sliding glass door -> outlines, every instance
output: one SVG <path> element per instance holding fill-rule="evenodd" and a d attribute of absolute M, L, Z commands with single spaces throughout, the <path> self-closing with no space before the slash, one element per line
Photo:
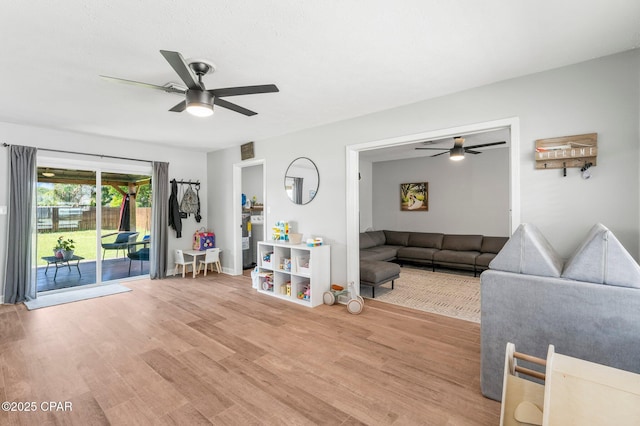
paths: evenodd
<path fill-rule="evenodd" d="M 151 177 L 147 175 L 139 175 L 120 173 L 102 172 L 102 179 L 101 215 L 102 281 L 107 281 L 142 275 L 149 275 L 149 258 L 151 227 Z"/>
<path fill-rule="evenodd" d="M 96 223 L 95 218 L 96 172 L 92 171 L 39 167 L 37 173 L 38 177 L 37 192 L 37 211 L 36 215 L 37 225 L 37 291 L 41 292 L 96 283 Z"/>
<path fill-rule="evenodd" d="M 151 249 L 151 164 L 111 160 L 97 162 L 71 158 L 43 157 L 38 156 L 37 223 L 37 292 L 90 285 L 149 274 L 149 253 Z"/>

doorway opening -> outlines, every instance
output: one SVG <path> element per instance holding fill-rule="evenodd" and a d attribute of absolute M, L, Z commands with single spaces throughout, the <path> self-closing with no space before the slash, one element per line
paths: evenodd
<path fill-rule="evenodd" d="M 520 179 L 519 158 L 519 119 L 515 117 L 506 119 L 437 130 L 347 146 L 346 155 L 346 178 L 347 186 L 346 190 L 347 210 L 346 236 L 347 242 L 347 282 L 359 283 L 359 244 L 360 222 L 360 188 L 359 181 L 360 153 L 362 152 L 412 144 L 423 141 L 437 140 L 443 138 L 489 131 L 500 129 L 508 129 L 510 134 L 509 155 L 509 235 L 520 225 L 520 196 L 519 183 Z M 358 284 L 354 288 L 359 289 Z"/>
<path fill-rule="evenodd" d="M 243 271 L 253 269 L 257 262 L 257 242 L 266 239 L 266 217 L 268 212 L 265 210 L 266 202 L 266 165 L 264 160 L 247 160 L 233 165 L 233 216 L 234 230 L 233 237 L 234 241 L 232 275 L 242 275 Z"/>

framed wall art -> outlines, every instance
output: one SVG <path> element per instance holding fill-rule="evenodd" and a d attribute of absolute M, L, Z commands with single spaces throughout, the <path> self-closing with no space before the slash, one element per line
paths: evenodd
<path fill-rule="evenodd" d="M 401 211 L 428 211 L 428 182 L 422 182 L 420 183 L 408 183 L 400 184 L 401 197 Z"/>

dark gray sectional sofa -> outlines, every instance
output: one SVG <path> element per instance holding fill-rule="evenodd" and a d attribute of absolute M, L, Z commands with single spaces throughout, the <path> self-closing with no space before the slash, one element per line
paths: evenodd
<path fill-rule="evenodd" d="M 432 266 L 434 272 L 436 266 L 465 269 L 474 271 L 474 275 L 488 268 L 489 263 L 502 248 L 509 238 L 477 235 L 465 235 L 434 233 L 391 231 L 385 230 L 360 233 L 360 260 L 393 261 L 401 264 L 406 263 L 414 263 Z"/>

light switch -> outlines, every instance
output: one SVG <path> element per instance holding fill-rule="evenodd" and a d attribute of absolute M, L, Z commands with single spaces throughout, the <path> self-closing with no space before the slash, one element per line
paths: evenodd
<path fill-rule="evenodd" d="M 7 215 L 7 206 L 5 205 L 1 206 L 0 207 L 0 215 Z"/>

